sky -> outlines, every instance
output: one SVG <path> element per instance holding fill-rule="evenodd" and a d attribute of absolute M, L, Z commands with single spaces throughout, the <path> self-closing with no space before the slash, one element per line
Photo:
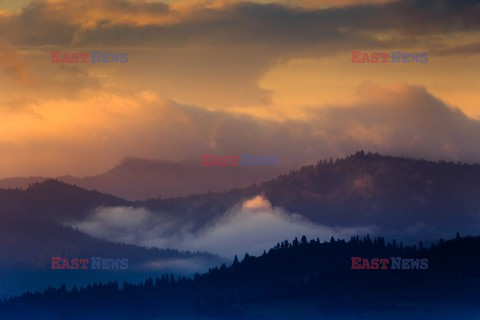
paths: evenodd
<path fill-rule="evenodd" d="M 175 1 L 119 0 L 42 0 L 24 1 L 0 0 L 0 177 L 40 175 L 57 176 L 67 174 L 82 176 L 100 173 L 114 166 L 127 156 L 178 161 L 201 161 L 201 154 L 234 155 L 245 153 L 260 155 L 278 155 L 281 166 L 296 167 L 330 157 L 341 157 L 361 150 L 435 160 L 480 162 L 480 1 L 422 0 L 391 1 L 387 0 L 307 0 L 291 1 L 183 0 Z M 428 52 L 428 62 L 409 64 L 351 64 L 351 51 L 365 52 Z M 128 62 L 112 64 L 52 63 L 52 51 L 70 52 L 128 52 Z"/>

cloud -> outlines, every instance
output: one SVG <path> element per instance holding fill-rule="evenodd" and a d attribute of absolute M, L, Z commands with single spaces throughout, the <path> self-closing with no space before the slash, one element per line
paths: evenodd
<path fill-rule="evenodd" d="M 129 72 L 117 72 L 114 67 L 103 71 L 119 82 L 130 82 L 133 77 L 146 88 L 160 88 L 162 95 L 190 104 L 216 109 L 241 106 L 254 107 L 260 105 L 273 108 L 268 91 L 259 88 L 258 83 L 267 70 L 280 62 L 295 58 L 327 57 L 356 49 L 367 50 L 386 50 L 404 48 L 430 50 L 452 46 L 451 33 L 476 35 L 480 14 L 474 1 L 462 2 L 446 0 L 440 2 L 432 1 L 385 1 L 337 2 L 340 6 L 329 6 L 332 1 L 307 1 L 301 5 L 288 5 L 289 1 L 262 3 L 235 1 L 181 1 L 167 4 L 159 1 L 93 0 L 80 1 L 56 0 L 38 0 L 32 2 L 17 13 L 0 14 L 0 36 L 16 47 L 23 46 L 26 51 L 44 50 L 43 61 L 29 56 L 33 64 L 41 65 L 50 61 L 48 54 L 50 50 L 73 51 L 107 50 L 128 51 L 130 55 L 129 65 L 121 67 Z M 41 85 L 37 91 L 51 96 L 78 93 L 75 86 L 84 84 L 99 90 L 106 79 L 97 78 L 88 70 L 89 74 L 74 73 L 49 63 L 45 67 L 37 69 L 34 75 L 40 79 Z M 13 80 L 22 82 L 29 79 L 29 73 L 17 63 L 10 63 L 5 68 Z M 464 54 L 476 54 L 475 46 L 469 47 L 470 40 L 461 37 L 456 43 Z M 455 54 L 448 50 L 442 50 L 441 55 Z M 426 35 L 435 35 L 426 42 Z M 81 65 L 86 73 L 87 66 Z"/>
<path fill-rule="evenodd" d="M 267 210 L 271 209 L 271 203 L 265 198 L 261 196 L 257 196 L 253 198 L 245 201 L 242 206 L 242 209 L 247 210 L 256 210 L 260 209 Z"/>
<path fill-rule="evenodd" d="M 83 175 L 109 168 L 126 156 L 163 159 L 175 161 L 187 160 L 199 162 L 203 153 L 219 155 L 237 154 L 278 155 L 280 167 L 294 168 L 329 157 L 342 157 L 360 149 L 392 155 L 405 155 L 432 160 L 446 160 L 474 162 L 480 161 L 480 125 L 479 121 L 468 117 L 457 108 L 446 103 L 433 96 L 422 87 L 403 84 L 383 87 L 372 83 L 366 83 L 359 88 L 355 100 L 348 104 L 313 107 L 305 110 L 307 117 L 302 120 L 285 120 L 275 121 L 221 111 L 212 111 L 175 102 L 164 98 L 155 91 L 142 91 L 135 94 L 98 94 L 84 99 L 51 101 L 37 107 L 42 118 L 17 115 L 9 119 L 9 126 L 0 127 L 4 144 L 0 151 L 2 162 L 1 172 L 50 175 L 73 174 Z M 19 133 L 13 129 L 18 125 L 22 128 L 29 127 L 28 133 L 23 131 L 21 143 L 7 139 Z M 35 150 L 35 157 L 30 156 Z"/>
<path fill-rule="evenodd" d="M 0 116 L 5 115 L 23 113 L 27 113 L 36 117 L 39 119 L 43 119 L 40 115 L 34 112 L 32 106 L 38 105 L 37 101 L 31 99 L 23 98 L 14 99 L 1 101 L 0 102 Z"/>
<path fill-rule="evenodd" d="M 184 103 L 215 109 L 257 107 L 276 109 L 272 104 L 270 92 L 259 87 L 259 83 L 267 70 L 288 59 L 328 57 L 354 50 L 388 50 L 392 49 L 431 50 L 452 46 L 452 32 L 463 35 L 455 43 L 460 46 L 467 46 L 471 42 L 465 34 L 475 37 L 480 15 L 475 2 L 441 1 L 388 1 L 336 1 L 342 6 L 329 6 L 332 1 L 307 1 L 300 6 L 292 2 L 278 2 L 260 3 L 240 1 L 183 1 L 166 4 L 158 1 L 93 0 L 81 1 L 55 0 L 36 0 L 17 13 L 0 15 L 0 36 L 16 47 L 21 47 L 27 52 L 43 49 L 44 55 L 40 57 L 28 56 L 30 64 L 40 66 L 33 75 L 40 79 L 41 85 L 35 94 L 45 93 L 48 97 L 77 95 L 85 85 L 97 90 L 104 90 L 104 81 L 121 82 L 127 89 L 141 84 L 143 88 L 159 90 L 162 95 Z M 50 63 L 50 50 L 74 52 L 96 50 L 129 51 L 130 61 L 122 68 L 78 65 L 83 71 L 75 73 Z M 14 79 L 25 79 L 25 73 L 16 66 L 7 68 Z M 107 73 L 108 79 L 96 77 L 92 70 Z M 464 54 L 475 54 L 475 50 L 465 50 Z M 450 55 L 448 49 L 440 54 Z M 28 95 L 33 92 L 21 92 Z"/>
<path fill-rule="evenodd" d="M 30 76 L 29 71 L 26 65 L 20 58 L 18 54 L 9 46 L 5 42 L 0 41 L 0 66 L 11 80 L 24 85 L 30 83 Z"/>
<path fill-rule="evenodd" d="M 195 273 L 202 273 L 206 272 L 210 268 L 217 266 L 220 262 L 224 262 L 221 259 L 212 261 L 207 258 L 194 256 L 190 258 L 177 258 L 154 260 L 150 261 L 146 263 L 141 266 L 143 269 L 150 270 L 160 271 L 164 273 L 184 274 L 191 275 Z"/>
<path fill-rule="evenodd" d="M 476 43 L 471 43 L 455 46 L 449 48 L 443 49 L 438 49 L 433 51 L 432 53 L 440 55 L 458 55 L 463 56 L 476 55 L 480 54 L 480 42 L 474 42 Z"/>
<path fill-rule="evenodd" d="M 327 241 L 330 237 L 341 238 L 348 238 L 353 235 L 370 233 L 375 232 L 375 228 L 370 226 L 337 228 L 324 226 L 312 223 L 295 214 L 291 214 L 280 208 L 272 207 L 269 201 L 261 196 L 257 196 L 231 208 L 221 217 L 209 223 L 197 231 L 192 231 L 187 221 L 167 221 L 164 216 L 150 212 L 143 208 L 124 207 L 100 208 L 89 218 L 84 221 L 69 223 L 74 227 L 95 237 L 117 242 L 123 242 L 145 246 L 168 247 L 182 250 L 199 251 L 206 251 L 232 258 L 235 254 L 242 255 L 246 252 L 257 255 L 274 246 L 276 243 L 305 235 L 309 238 L 319 238 Z"/>
<path fill-rule="evenodd" d="M 100 0 L 73 1 L 63 0 L 36 0 L 15 16 L 8 15 L 2 19 L 5 26 L 3 34 L 16 44 L 33 45 L 54 45 L 71 47 L 104 46 L 191 47 L 201 46 L 252 45 L 273 49 L 270 53 L 277 52 L 275 57 L 293 51 L 306 53 L 313 48 L 327 48 L 329 54 L 337 50 L 358 47 L 365 49 L 373 47 L 397 46 L 424 42 L 422 35 L 432 34 L 445 35 L 455 32 L 477 31 L 480 13 L 475 1 L 460 2 L 453 0 L 433 1 L 337 1 L 338 6 L 330 6 L 333 1 L 305 1 L 293 6 L 280 2 L 260 3 L 237 1 L 181 1 L 168 4 L 150 1 Z M 391 33 L 390 41 L 379 41 L 374 33 Z"/>
<path fill-rule="evenodd" d="M 387 154 L 406 154 L 429 159 L 443 159 L 474 162 L 479 160 L 478 142 L 474 137 L 480 133 L 480 121 L 467 117 L 459 108 L 449 105 L 428 93 L 423 87 L 404 84 L 400 84 L 384 87 L 368 82 L 360 86 L 357 93 L 359 98 L 350 106 L 327 108 L 317 111 L 317 119 L 319 126 L 323 128 L 321 132 L 332 147 L 337 146 L 342 148 L 356 145 L 368 150 L 374 150 Z"/>
<path fill-rule="evenodd" d="M 33 74 L 40 79 L 41 85 L 35 93 L 50 97 L 79 95 L 84 87 L 105 91 L 104 81 L 119 82 L 128 90 L 141 84 L 143 88 L 158 90 L 162 95 L 183 103 L 214 109 L 256 107 L 278 109 L 272 103 L 270 93 L 258 85 L 266 71 L 284 61 L 294 58 L 328 57 L 356 49 L 367 50 L 385 50 L 405 48 L 427 50 L 452 45 L 452 31 L 463 35 L 455 41 L 460 46 L 469 44 L 464 35 L 469 33 L 473 39 L 478 29 L 479 13 L 475 2 L 441 1 L 440 5 L 435 1 L 359 1 L 340 1 L 341 7 L 329 6 L 332 1 L 307 1 L 301 6 L 286 2 L 255 3 L 242 1 L 183 1 L 166 4 L 158 1 L 93 0 L 79 1 L 58 0 L 52 1 L 36 0 L 17 13 L 0 15 L 0 36 L 16 47 L 22 46 L 25 51 L 44 50 L 44 56 L 37 57 L 28 56 L 30 64 L 45 65 Z M 130 62 L 121 68 L 84 65 L 66 68 L 50 64 L 49 50 L 74 51 L 104 50 L 129 52 Z M 24 79 L 23 72 L 14 72 L 14 79 Z M 98 72 L 104 72 L 108 78 L 97 77 L 92 70 Z M 71 70 L 77 67 L 83 70 L 75 73 Z M 33 92 L 20 92 L 29 96 Z M 446 50 L 441 54 L 451 54 Z"/>

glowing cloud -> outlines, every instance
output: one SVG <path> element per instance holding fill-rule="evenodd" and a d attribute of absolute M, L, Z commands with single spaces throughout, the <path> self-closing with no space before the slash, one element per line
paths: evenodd
<path fill-rule="evenodd" d="M 231 258 L 235 254 L 241 255 L 247 252 L 251 254 L 258 254 L 284 240 L 291 239 L 305 235 L 309 238 L 319 238 L 327 241 L 330 237 L 345 238 L 358 234 L 375 233 L 375 228 L 370 226 L 356 226 L 340 228 L 324 226 L 312 223 L 299 216 L 271 206 L 270 202 L 262 196 L 256 196 L 232 208 L 216 221 L 212 221 L 196 232 L 191 231 L 188 222 L 175 222 L 141 208 L 124 207 L 108 208 L 98 208 L 94 215 L 84 221 L 68 223 L 80 230 L 96 237 L 118 242 L 123 242 L 145 246 L 167 247 L 184 250 L 197 251 L 207 251 Z"/>

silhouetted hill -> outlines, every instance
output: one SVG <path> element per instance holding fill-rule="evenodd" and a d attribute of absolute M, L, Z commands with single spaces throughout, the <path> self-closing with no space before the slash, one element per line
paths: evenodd
<path fill-rule="evenodd" d="M 92 238 L 83 233 L 60 224 L 67 220 L 81 219 L 92 213 L 97 208 L 107 206 L 127 206 L 132 204 L 128 201 L 95 191 L 91 191 L 54 180 L 47 180 L 40 183 L 34 183 L 25 190 L 10 190 L 0 189 L 0 259 L 0 267 L 7 262 L 11 266 L 15 266 L 17 261 L 30 266 L 38 260 L 42 260 L 42 269 L 50 262 L 50 257 L 56 253 L 69 255 L 96 254 L 121 254 L 132 253 L 137 254 L 138 262 L 147 257 L 145 249 L 135 246 L 115 244 Z M 162 250 L 156 257 L 182 258 L 186 256 L 174 250 Z M 140 258 L 142 253 L 144 257 Z"/>
<path fill-rule="evenodd" d="M 281 175 L 274 179 L 244 188 L 237 188 L 222 192 L 209 192 L 180 197 L 130 202 L 116 197 L 50 180 L 37 184 L 25 190 L 0 190 L 0 213 L 42 218 L 55 221 L 82 220 L 95 209 L 102 206 L 112 207 L 119 206 L 145 207 L 155 214 L 165 216 L 169 219 L 197 230 L 223 216 L 230 208 L 257 195 L 263 196 L 275 206 L 302 216 L 313 222 L 332 227 L 350 227 L 367 226 L 380 234 L 407 239 L 448 237 L 455 230 L 465 233 L 476 233 L 480 217 L 480 166 L 460 163 L 435 162 L 359 152 L 344 159 L 328 160 Z M 136 161 L 123 165 L 120 172 L 132 167 L 131 173 L 138 172 Z M 230 169 L 217 167 L 209 169 Z"/>
<path fill-rule="evenodd" d="M 480 165 L 446 162 L 435 162 L 359 152 L 344 159 L 321 161 L 315 165 L 307 166 L 271 180 L 242 189 L 235 189 L 225 192 L 213 192 L 169 199 L 153 199 L 137 203 L 154 211 L 163 211 L 180 218 L 202 223 L 223 214 L 227 209 L 240 202 L 257 195 L 262 195 L 271 202 L 273 206 L 283 208 L 292 213 L 297 213 L 317 223 L 332 226 L 377 226 L 379 233 L 407 237 L 439 237 L 451 234 L 452 230 L 459 230 L 468 233 L 474 233 L 478 231 L 480 204 Z"/>
<path fill-rule="evenodd" d="M 102 206 L 114 206 L 129 205 L 128 201 L 106 194 L 95 191 L 88 190 L 56 180 L 50 179 L 40 182 L 34 183 L 24 190 L 20 189 L 0 189 L 0 215 L 19 216 L 52 221 L 57 221 L 61 219 L 78 219 L 83 217 L 88 214 L 92 210 Z"/>
<path fill-rule="evenodd" d="M 334 240 L 324 243 L 304 238 L 291 242 L 285 241 L 258 257 L 245 256 L 242 261 L 235 260 L 231 266 L 224 265 L 211 269 L 208 273 L 195 275 L 193 279 L 164 276 L 156 279 L 148 278 L 141 284 L 118 283 L 96 284 L 80 289 L 68 290 L 64 287 L 33 293 L 28 293 L 0 304 L 0 318 L 14 317 L 23 319 L 33 315 L 38 319 L 52 319 L 59 316 L 65 319 L 80 319 L 88 315 L 110 319 L 150 319 L 177 314 L 178 319 L 196 319 L 201 316 L 211 319 L 276 319 L 272 315 L 285 305 L 294 306 L 282 315 L 282 319 L 322 319 L 333 315 L 341 319 L 364 319 L 379 319 L 387 317 L 392 319 L 435 318 L 445 319 L 450 318 L 475 319 L 475 313 L 469 314 L 469 310 L 478 310 L 479 262 L 480 237 L 467 237 L 441 242 L 430 248 L 420 248 L 388 243 L 383 238 L 353 237 L 349 242 Z M 388 270 L 351 270 L 351 257 L 389 259 Z M 428 259 L 428 269 L 392 270 L 392 256 L 408 259 Z"/>
<path fill-rule="evenodd" d="M 77 230 L 50 222 L 37 220 L 33 221 L 24 218 L 0 217 L 0 268 L 4 270 L 16 268 L 27 270 L 49 270 L 51 266 L 51 257 L 56 256 L 67 258 L 90 257 L 94 256 L 107 257 L 124 257 L 130 259 L 130 269 L 146 268 L 148 263 L 158 260 L 187 260 L 193 258 L 204 259 L 206 264 L 210 264 L 223 260 L 211 254 L 183 252 L 166 248 L 145 248 L 133 245 L 110 242 L 93 238 Z"/>
<path fill-rule="evenodd" d="M 56 275 L 50 272 L 51 257 L 78 258 L 103 257 L 112 258 L 128 258 L 130 263 L 127 273 L 116 276 L 131 279 L 134 274 L 141 273 L 142 275 L 160 270 L 167 270 L 184 274 L 205 269 L 223 260 L 213 254 L 181 252 L 167 248 L 149 249 L 133 245 L 120 244 L 92 238 L 84 233 L 63 225 L 63 221 L 83 219 L 99 207 L 130 205 L 128 201 L 109 195 L 85 189 L 54 180 L 47 180 L 40 183 L 34 183 L 25 190 L 10 190 L 0 189 L 0 297 L 31 287 L 45 287 L 49 284 L 58 283 L 59 279 L 67 278 L 69 284 L 82 283 L 93 277 L 103 279 L 101 275 L 72 274 L 69 278 L 66 274 Z M 33 274 L 37 275 L 33 284 L 17 279 L 33 278 Z M 114 279 L 115 275 L 102 275 Z"/>
<path fill-rule="evenodd" d="M 31 177 L 16 177 L 0 179 L 0 189 L 12 189 L 16 188 L 25 189 L 30 185 L 34 183 L 42 182 L 46 180 L 48 180 L 49 179 L 44 177 L 38 176 L 33 176 Z"/>

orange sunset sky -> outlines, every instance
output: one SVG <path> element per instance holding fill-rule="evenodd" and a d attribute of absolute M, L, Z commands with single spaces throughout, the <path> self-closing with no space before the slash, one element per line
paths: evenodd
<path fill-rule="evenodd" d="M 221 155 L 244 153 L 279 156 L 280 165 L 294 167 L 331 157 L 340 157 L 361 150 L 436 160 L 480 162 L 480 1 L 439 0 L 435 1 L 339 0 L 260 1 L 196 0 L 162 1 L 132 0 L 38 0 L 26 1 L 0 0 L 0 178 L 33 175 L 93 175 L 109 169 L 126 157 L 136 157 L 200 162 L 202 153 Z M 407 52 L 428 52 L 428 64 L 351 64 L 352 50 L 369 52 L 399 50 Z M 51 52 L 92 52 L 128 52 L 128 63 L 109 64 L 51 63 Z"/>

